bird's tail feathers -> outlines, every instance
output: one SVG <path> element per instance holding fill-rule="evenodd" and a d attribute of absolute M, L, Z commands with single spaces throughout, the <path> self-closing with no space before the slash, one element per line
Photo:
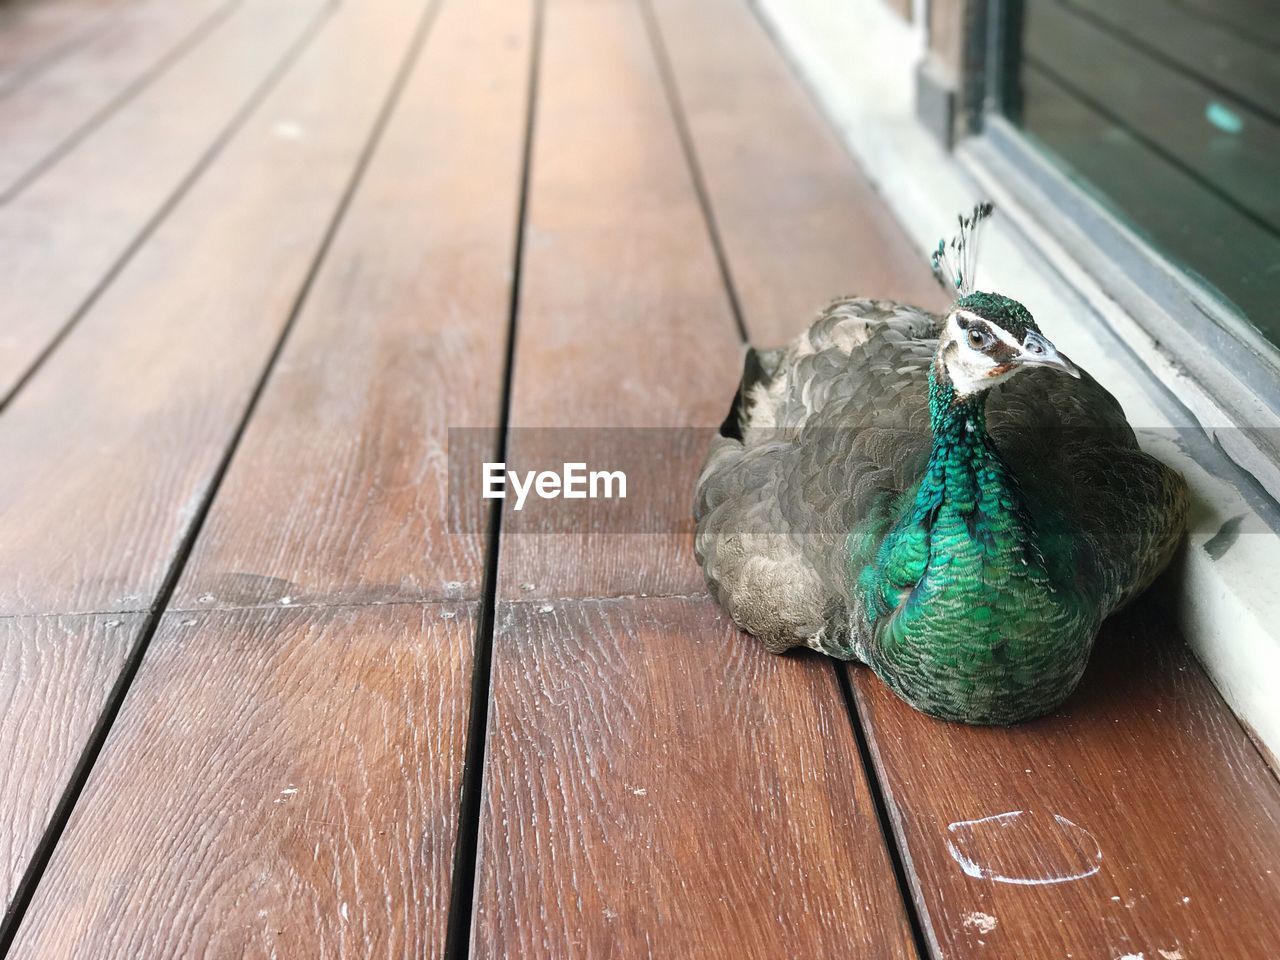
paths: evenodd
<path fill-rule="evenodd" d="M 763 352 L 749 346 L 745 350 L 742 378 L 728 413 L 719 430 L 719 435 L 743 441 L 746 426 L 749 421 L 749 406 L 752 389 L 757 385 L 770 383 L 775 371 L 776 359 L 773 351 Z"/>

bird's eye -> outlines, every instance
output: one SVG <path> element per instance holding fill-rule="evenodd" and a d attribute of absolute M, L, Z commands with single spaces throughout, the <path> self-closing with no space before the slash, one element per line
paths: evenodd
<path fill-rule="evenodd" d="M 975 327 L 971 327 L 967 332 L 967 340 L 968 344 L 971 348 L 981 350 L 988 344 L 989 340 L 988 335 L 983 331 Z"/>
<path fill-rule="evenodd" d="M 1032 339 L 1025 344 L 1027 351 L 1035 355 L 1040 355 L 1045 352 L 1043 344 L 1039 340 Z"/>

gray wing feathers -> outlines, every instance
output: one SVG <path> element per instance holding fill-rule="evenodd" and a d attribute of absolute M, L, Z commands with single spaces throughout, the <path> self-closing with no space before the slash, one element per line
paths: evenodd
<path fill-rule="evenodd" d="M 825 310 L 807 332 L 783 350 L 760 355 L 775 366 L 768 382 L 757 385 L 748 403 L 743 441 L 718 436 L 699 479 L 695 509 L 698 557 L 713 593 L 739 624 L 777 651 L 801 644 L 829 651 L 846 645 L 844 539 L 855 524 L 917 477 L 928 455 L 929 442 L 925 386 L 933 345 L 920 337 L 936 332 L 938 317 L 886 301 L 838 300 Z"/>
<path fill-rule="evenodd" d="M 768 373 L 745 397 L 743 440 L 717 437 L 699 479 L 695 507 L 697 553 L 711 591 L 739 625 L 762 639 L 775 652 L 800 644 L 847 657 L 860 657 L 861 614 L 849 592 L 847 539 L 851 531 L 880 532 L 922 474 L 931 449 L 927 396 L 928 368 L 935 350 L 940 318 L 926 311 L 886 301 L 845 299 L 832 303 L 799 338 L 783 349 L 758 354 Z M 1092 577 L 1104 614 L 1142 590 L 1167 561 L 1178 541 L 1186 510 L 1185 487 L 1176 473 L 1141 451 L 1117 401 L 1090 376 L 1075 381 L 1048 371 L 1030 370 L 992 390 L 986 409 L 990 433 L 1027 494 L 1066 516 L 1081 576 Z"/>
<path fill-rule="evenodd" d="M 1069 380 L 1050 371 L 1031 370 L 996 388 L 988 402 L 988 427 L 998 448 L 1029 495 L 1057 503 L 1069 518 L 1080 569 L 1097 577 L 1098 600 L 1104 616 L 1141 592 L 1167 564 L 1184 531 L 1188 504 L 1184 481 L 1174 470 L 1142 451 L 1118 401 L 1086 372 L 1080 380 Z"/>

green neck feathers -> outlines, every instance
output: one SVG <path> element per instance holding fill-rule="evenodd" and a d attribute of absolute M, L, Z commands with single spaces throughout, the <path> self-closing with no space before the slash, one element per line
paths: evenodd
<path fill-rule="evenodd" d="M 930 459 L 915 494 L 904 500 L 872 560 L 855 573 L 873 638 L 865 659 L 907 701 L 933 715 L 972 722 L 1007 723 L 1045 712 L 1071 692 L 1083 668 L 1096 624 L 1072 589 L 1071 543 L 1053 517 L 1035 515 L 986 429 L 985 394 L 960 399 L 944 376 L 931 369 L 929 400 L 934 441 Z"/>

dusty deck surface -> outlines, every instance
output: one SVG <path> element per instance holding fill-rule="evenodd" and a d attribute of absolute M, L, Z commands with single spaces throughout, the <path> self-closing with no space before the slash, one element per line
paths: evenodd
<path fill-rule="evenodd" d="M 871 675 L 810 656 L 773 658 L 736 631 L 704 593 L 687 532 L 594 535 L 520 531 L 474 496 L 449 514 L 445 452 L 451 427 L 711 427 L 721 419 L 738 373 L 741 337 L 780 342 L 834 293 L 861 292 L 939 304 L 925 266 L 840 146 L 743 0 L 188 0 L 30 0 L 0 6 L 0 842 L 3 945 L 12 958 L 306 957 L 1011 958 L 1250 960 L 1280 955 L 1280 794 L 1271 773 L 1151 599 L 1107 626 L 1083 689 L 1056 716 L 1012 730 L 967 729 L 930 721 L 897 702 Z M 687 501 L 700 451 L 691 445 L 630 478 L 631 505 Z M 513 430 L 509 459 L 539 434 Z"/>

